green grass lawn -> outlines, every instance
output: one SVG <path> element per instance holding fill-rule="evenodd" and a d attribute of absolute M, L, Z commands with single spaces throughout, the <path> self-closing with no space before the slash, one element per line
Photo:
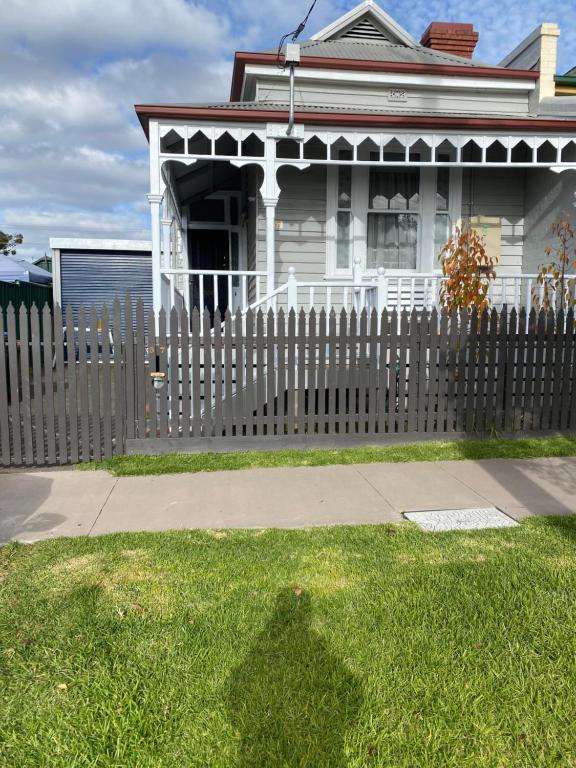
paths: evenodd
<path fill-rule="evenodd" d="M 215 453 L 187 454 L 168 454 L 157 456 L 122 456 L 95 463 L 78 465 L 83 470 L 102 469 L 107 470 L 118 476 L 152 475 L 278 467 L 313 466 L 374 463 L 499 458 L 522 459 L 531 458 L 576 456 L 576 436 L 554 436 L 543 438 L 508 439 L 490 439 L 425 442 L 374 447 L 363 447 L 336 449 L 283 450 L 263 452 Z"/>
<path fill-rule="evenodd" d="M 47 541 L 33 546 L 8 545 L 0 550 L 0 765 L 4 768 L 187 768 L 191 766 L 282 768 L 390 767 L 519 768 L 576 766 L 576 518 L 533 519 L 515 529 L 426 535 L 411 525 L 282 531 L 165 533 Z"/>

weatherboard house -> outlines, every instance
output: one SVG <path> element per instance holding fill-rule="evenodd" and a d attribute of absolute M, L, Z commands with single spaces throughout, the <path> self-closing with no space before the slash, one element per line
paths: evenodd
<path fill-rule="evenodd" d="M 418 42 L 372 0 L 367 0 L 313 36 L 278 50 L 236 53 L 229 103 L 136 105 L 136 111 L 150 144 L 150 204 L 152 224 L 152 299 L 155 310 L 175 306 L 244 310 L 248 307 L 431 306 L 437 301 L 440 276 L 438 255 L 454 224 L 467 220 L 484 233 L 489 252 L 499 259 L 494 302 L 525 305 L 555 219 L 564 210 L 573 210 L 576 171 L 576 97 L 556 95 L 556 55 L 559 32 L 557 25 L 544 23 L 497 65 L 482 64 L 472 57 L 479 36 L 471 24 L 431 23 Z"/>

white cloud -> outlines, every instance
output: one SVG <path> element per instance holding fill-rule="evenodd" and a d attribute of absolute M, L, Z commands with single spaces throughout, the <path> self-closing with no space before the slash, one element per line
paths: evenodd
<path fill-rule="evenodd" d="M 148 223 L 145 216 L 139 215 L 129 210 L 123 210 L 93 213 L 78 209 L 63 210 L 55 209 L 42 212 L 35 212 L 25 208 L 11 208 L 4 211 L 3 224 L 9 231 L 29 231 L 33 240 L 39 244 L 40 240 L 44 240 L 46 244 L 44 248 L 28 248 L 28 253 L 33 254 L 39 250 L 43 253 L 48 247 L 48 238 L 52 236 L 73 237 L 112 237 L 134 239 L 149 239 Z"/>
<path fill-rule="evenodd" d="M 0 121 L 0 179 L 11 181 L 0 185 L 0 229 L 23 231 L 27 253 L 44 253 L 49 236 L 80 235 L 148 236 L 147 192 L 148 182 L 148 144 L 134 113 L 134 103 L 195 101 L 227 99 L 231 66 L 220 52 L 226 46 L 226 53 L 234 47 L 227 39 L 228 23 L 206 8 L 179 0 L 144 0 L 136 6 L 132 1 L 115 3 L 78 0 L 36 1 L 31 15 L 29 1 L 5 0 L 2 14 L 11 30 L 12 49 L 6 44 L 0 51 L 0 99 L 4 108 Z"/>
<path fill-rule="evenodd" d="M 3 0 L 3 16 L 6 26 L 24 48 L 31 47 L 39 51 L 49 50 L 64 58 L 79 53 L 85 54 L 137 50 L 143 47 L 162 47 L 213 51 L 227 48 L 229 28 L 227 17 L 217 15 L 203 4 L 184 0 L 73 0 L 34 0 L 33 8 L 29 0 Z"/>

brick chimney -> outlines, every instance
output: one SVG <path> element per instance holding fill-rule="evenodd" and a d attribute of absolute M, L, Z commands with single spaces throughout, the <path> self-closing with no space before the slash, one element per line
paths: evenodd
<path fill-rule="evenodd" d="M 432 22 L 424 33 L 421 39 L 421 44 L 431 49 L 471 59 L 475 48 L 479 38 L 479 34 L 474 29 L 472 24 L 460 23 Z"/>

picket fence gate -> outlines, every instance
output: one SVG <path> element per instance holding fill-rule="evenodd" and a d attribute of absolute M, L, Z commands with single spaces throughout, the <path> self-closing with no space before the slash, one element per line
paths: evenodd
<path fill-rule="evenodd" d="M 134 308 L 128 298 L 122 307 L 118 300 L 110 310 L 60 309 L 20 307 L 18 321 L 13 306 L 0 314 L 0 466 L 46 465 L 96 461 L 129 452 L 155 453 L 170 450 L 218 450 L 283 445 L 346 444 L 352 441 L 379 444 L 406 433 L 414 436 L 572 431 L 576 429 L 576 352 L 574 314 L 513 311 L 451 314 L 424 311 L 371 313 L 261 312 L 220 316 L 175 310 L 146 315 L 141 301 Z"/>

